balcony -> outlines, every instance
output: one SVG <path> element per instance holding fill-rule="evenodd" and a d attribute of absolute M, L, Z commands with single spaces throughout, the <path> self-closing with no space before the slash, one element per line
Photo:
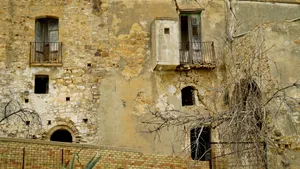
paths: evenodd
<path fill-rule="evenodd" d="M 213 42 L 189 42 L 185 43 L 181 43 L 180 46 L 180 64 L 183 65 L 188 65 L 196 67 L 210 68 L 214 68 L 216 65 L 215 51 Z"/>
<path fill-rule="evenodd" d="M 60 42 L 31 42 L 30 45 L 30 66 L 62 66 L 62 43 Z"/>

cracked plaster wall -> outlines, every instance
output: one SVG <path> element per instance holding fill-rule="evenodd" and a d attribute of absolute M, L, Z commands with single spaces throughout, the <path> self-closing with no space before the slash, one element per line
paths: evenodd
<path fill-rule="evenodd" d="M 147 152 L 169 154 L 182 151 L 184 145 L 176 140 L 176 134 L 173 129 L 164 132 L 160 140 L 153 141 L 153 135 L 143 133 L 147 128 L 140 123 L 151 107 L 157 103 L 160 95 L 168 95 L 167 99 L 177 107 L 181 109 L 180 90 L 187 85 L 195 86 L 200 91 L 204 92 L 213 82 L 210 71 L 196 71 L 183 76 L 176 72 L 152 72 L 150 65 L 150 26 L 155 17 L 179 17 L 173 1 L 167 0 L 156 1 L 152 0 L 134 1 L 120 0 L 102 1 L 100 10 L 94 10 L 100 5 L 93 5 L 92 1 L 81 0 L 49 1 L 5 0 L 0 10 L 1 17 L 0 21 L 1 25 L 6 25 L 1 27 L 0 57 L 1 81 L 0 95 L 1 105 L 13 98 L 17 100 L 25 107 L 32 108 L 40 114 L 42 121 L 42 129 L 32 128 L 29 132 L 27 126 L 21 124 L 9 127 L 2 135 L 7 136 L 9 132 L 11 137 L 19 137 L 45 139 L 49 139 L 49 131 L 53 130 L 55 126 L 66 124 L 76 132 L 77 142 L 112 146 L 137 148 Z M 28 61 L 30 52 L 29 43 L 34 41 L 35 31 L 35 18 L 42 16 L 54 16 L 59 18 L 59 40 L 63 45 L 62 55 L 63 67 L 30 67 Z M 49 94 L 34 94 L 34 77 L 38 74 L 44 74 L 49 75 Z M 215 18 L 217 22 L 221 22 L 216 14 L 212 14 L 205 11 L 203 19 Z M 213 40 L 212 33 L 208 31 L 203 31 L 206 40 Z M 220 3 L 213 3 L 212 9 L 221 8 Z M 24 97 L 23 91 L 29 91 L 29 95 Z M 29 98 L 29 103 L 24 103 L 25 97 Z M 197 76 L 202 77 L 197 80 L 191 80 Z M 84 123 L 82 118 L 87 118 L 88 122 Z M 185 4 L 185 6 L 193 6 L 196 4 Z M 70 101 L 66 101 L 66 97 L 70 97 Z M 48 125 L 48 119 L 53 122 Z M 212 24 L 204 27 L 214 26 Z M 91 66 L 87 66 L 89 62 Z"/>
<path fill-rule="evenodd" d="M 166 154 L 171 154 L 182 150 L 183 143 L 169 141 L 175 138 L 174 130 L 166 131 L 162 136 L 161 141 L 153 141 L 153 136 L 142 132 L 145 128 L 139 121 L 147 117 L 148 107 L 152 106 L 163 109 L 164 105 L 162 100 L 166 99 L 174 108 L 184 111 L 192 111 L 196 107 L 181 108 L 181 89 L 187 86 L 194 86 L 199 95 L 205 100 L 214 99 L 209 91 L 219 84 L 224 82 L 223 71 L 219 66 L 215 71 L 205 70 L 195 70 L 184 72 L 166 71 L 168 72 L 152 71 L 150 65 L 150 26 L 155 17 L 178 17 L 174 1 L 168 0 L 112 0 L 108 1 L 102 0 L 101 10 L 94 12 L 93 5 L 90 1 L 82 0 L 48 1 L 4 0 L 0 9 L 1 18 L 0 23 L 1 38 L 0 47 L 0 74 L 1 78 L 0 99 L 2 104 L 13 98 L 21 102 L 23 106 L 32 108 L 38 111 L 42 119 L 42 130 L 33 130 L 29 133 L 20 130 L 27 130 L 25 126 L 14 126 L 9 129 L 14 132 L 13 137 L 30 137 L 34 135 L 38 138 L 43 138 L 52 127 L 62 123 L 71 123 L 78 131 L 78 136 L 81 143 L 87 143 L 138 148 L 144 151 Z M 59 39 L 63 44 L 63 67 L 29 67 L 28 59 L 29 55 L 29 43 L 34 40 L 35 17 L 47 15 L 59 17 Z M 238 31 L 242 33 L 260 23 L 269 22 L 276 22 L 297 17 L 299 13 L 299 6 L 294 5 L 247 2 L 236 2 L 236 14 L 239 20 L 246 21 Z M 224 3 L 220 1 L 201 1 L 200 5 L 182 0 L 178 4 L 181 9 L 202 8 L 202 31 L 203 41 L 215 41 L 217 57 L 222 55 L 223 41 L 221 37 L 225 29 L 225 10 Z M 266 27 L 265 32 L 268 46 L 275 43 L 279 48 L 272 48 L 269 55 L 282 64 L 281 69 L 293 66 L 296 70 L 298 60 L 289 63 L 280 58 L 284 56 L 292 59 L 297 55 L 298 35 L 296 30 L 297 23 L 284 23 Z M 49 94 L 43 95 L 33 93 L 34 85 L 34 78 L 35 74 L 49 74 Z M 299 76 L 292 69 L 284 75 L 283 81 L 290 81 Z M 23 91 L 29 91 L 29 103 L 25 105 Z M 198 102 L 196 108 L 200 108 L 205 113 L 204 107 Z M 292 52 L 286 51 L 284 45 L 292 48 Z M 288 35 L 288 39 L 281 38 L 278 34 Z M 83 117 L 89 119 L 87 124 L 82 122 Z M 51 125 L 47 125 L 48 120 L 54 121 Z M 66 103 L 65 97 L 70 97 L 70 101 Z M 86 66 L 91 62 L 91 67 Z M 221 108 L 224 103 L 220 103 Z"/>

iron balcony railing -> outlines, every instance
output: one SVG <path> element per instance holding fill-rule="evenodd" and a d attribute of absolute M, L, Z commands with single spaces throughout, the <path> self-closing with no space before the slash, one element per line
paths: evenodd
<path fill-rule="evenodd" d="M 180 43 L 180 63 L 183 64 L 196 64 L 201 65 L 204 67 L 206 66 L 211 67 L 212 65 L 212 67 L 216 65 L 215 51 L 213 42 L 189 42 L 185 43 Z"/>
<path fill-rule="evenodd" d="M 45 65 L 46 66 L 58 66 L 62 65 L 62 43 L 60 42 L 31 42 L 30 45 L 30 64 L 33 66 Z"/>

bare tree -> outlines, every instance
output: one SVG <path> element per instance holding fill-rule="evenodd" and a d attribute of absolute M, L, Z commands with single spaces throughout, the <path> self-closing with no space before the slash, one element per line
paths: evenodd
<path fill-rule="evenodd" d="M 182 127 L 181 135 L 186 134 L 186 128 L 200 128 L 196 141 L 189 143 L 201 148 L 201 134 L 205 126 L 209 125 L 211 129 L 218 133 L 218 139 L 223 151 L 212 158 L 219 158 L 229 156 L 234 157 L 237 168 L 243 168 L 240 166 L 245 166 L 257 168 L 267 167 L 267 160 L 266 156 L 269 150 L 276 153 L 279 147 L 274 136 L 274 125 L 269 118 L 281 111 L 286 111 L 289 116 L 293 106 L 299 107 L 300 103 L 299 98 L 293 98 L 288 95 L 287 91 L 292 90 L 299 90 L 300 86 L 300 79 L 286 86 L 281 86 L 281 84 L 269 76 L 269 66 L 273 62 L 267 57 L 267 52 L 271 47 L 267 48 L 261 26 L 259 26 L 248 32 L 238 35 L 234 35 L 236 31 L 236 17 L 230 0 L 224 0 L 227 9 L 226 22 L 226 29 L 224 35 L 224 47 L 221 53 L 225 57 L 219 59 L 219 65 L 223 70 L 215 70 L 224 72 L 225 80 L 217 86 L 211 89 L 212 97 L 204 99 L 200 96 L 197 97 L 199 102 L 208 113 L 204 113 L 197 109 L 190 112 L 184 112 L 176 109 L 171 104 L 164 100 L 159 100 L 165 104 L 165 110 L 151 109 L 152 117 L 142 122 L 149 128 L 149 132 L 158 134 L 163 130 L 172 127 Z M 219 98 L 225 98 L 225 106 L 221 106 L 223 101 Z M 198 157 L 200 160 L 210 149 Z M 278 154 L 284 157 L 284 154 Z"/>
<path fill-rule="evenodd" d="M 32 138 L 36 137 L 34 135 L 30 136 L 28 136 L 29 132 L 32 128 L 40 128 L 41 126 L 41 120 L 39 114 L 34 110 L 29 108 L 25 108 L 16 100 L 12 99 L 3 105 L 0 116 L 0 126 L 1 132 L 8 134 L 6 135 L 11 135 L 11 131 L 13 131 L 13 128 L 17 128 L 14 130 L 26 130 L 27 132 L 26 136 Z"/>

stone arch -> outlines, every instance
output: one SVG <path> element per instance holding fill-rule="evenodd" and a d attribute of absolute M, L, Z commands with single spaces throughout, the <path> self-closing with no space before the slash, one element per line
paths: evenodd
<path fill-rule="evenodd" d="M 68 130 L 63 129 L 59 129 L 55 131 L 54 131 L 52 135 L 51 134 L 50 139 L 51 141 L 66 142 L 73 142 L 73 138 L 71 134 Z"/>
<path fill-rule="evenodd" d="M 76 142 L 77 143 L 81 140 L 78 140 L 79 137 L 79 133 L 75 126 L 71 124 L 64 122 L 62 122 L 57 125 L 51 128 L 47 133 L 46 140 L 52 141 L 51 138 L 53 135 L 58 134 L 60 134 L 57 132 L 66 133 L 64 134 L 70 133 L 72 142 Z"/>

